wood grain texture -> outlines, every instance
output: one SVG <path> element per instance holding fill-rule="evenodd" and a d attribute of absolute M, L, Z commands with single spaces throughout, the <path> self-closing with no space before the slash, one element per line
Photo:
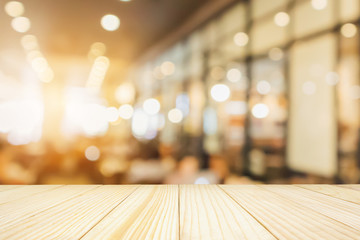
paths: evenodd
<path fill-rule="evenodd" d="M 360 209 L 358 185 L 208 185 L 61 185 L 37 186 L 0 186 L 0 240 L 25 239 L 58 239 L 63 240 L 84 239 L 88 240 L 97 239 L 105 240 L 112 239 L 147 239 L 176 240 L 201 239 L 205 240 L 218 239 L 230 240 L 247 239 L 321 239 L 332 240 L 360 239 Z"/>
<path fill-rule="evenodd" d="M 325 194 L 333 197 L 338 198 L 355 203 L 356 203 L 360 204 L 360 192 L 350 188 L 344 188 L 339 186 L 320 184 L 322 185 L 296 185 L 298 186 L 306 189 Z"/>
<path fill-rule="evenodd" d="M 1 228 L 0 235 L 2 239 L 78 239 L 96 224 L 125 198 L 137 188 L 136 186 L 103 186 L 93 189 L 67 201 L 40 212 L 34 214 L 21 221 Z M 52 196 L 55 198 L 58 196 Z"/>
<path fill-rule="evenodd" d="M 298 201 L 293 201 L 288 198 L 292 195 L 282 196 L 261 187 L 255 186 L 221 186 L 227 193 L 249 212 L 271 232 L 279 239 L 344 239 L 356 239 L 360 237 L 360 231 L 350 227 L 343 223 L 323 215 L 305 206 Z M 275 190 L 278 186 L 274 186 Z"/>
<path fill-rule="evenodd" d="M 216 185 L 184 185 L 180 187 L 180 234 L 181 239 L 275 239 L 273 235 L 269 232 L 247 212 L 226 194 Z"/>
<path fill-rule="evenodd" d="M 34 185 L 32 186 L 23 186 L 10 189 L 5 191 L 1 191 L 0 194 L 0 204 L 13 201 L 16 200 L 21 199 L 30 195 L 36 194 L 37 193 L 42 192 L 59 187 L 61 186 L 59 185 Z"/>
<path fill-rule="evenodd" d="M 320 213 L 328 217 L 359 230 L 360 230 L 360 205 L 349 202 L 323 194 L 304 189 L 291 186 L 261 186 L 266 189 L 282 196 L 288 199 L 298 203 L 312 210 L 312 211 Z"/>
<path fill-rule="evenodd" d="M 139 188 L 120 205 L 116 208 L 85 235 L 82 239 L 162 239 L 178 239 L 179 234 L 178 197 L 178 185 L 164 185 L 162 186 L 142 186 Z"/>

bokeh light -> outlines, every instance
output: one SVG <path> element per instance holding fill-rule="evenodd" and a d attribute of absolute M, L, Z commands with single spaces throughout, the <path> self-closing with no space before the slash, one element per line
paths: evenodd
<path fill-rule="evenodd" d="M 168 61 L 161 63 L 160 69 L 163 75 L 168 76 L 172 75 L 175 71 L 175 64 L 169 61 Z"/>
<path fill-rule="evenodd" d="M 214 100 L 218 102 L 223 102 L 227 100 L 230 96 L 230 90 L 228 86 L 224 84 L 215 84 L 211 89 L 211 95 Z"/>
<path fill-rule="evenodd" d="M 115 107 L 108 107 L 106 110 L 106 117 L 109 123 L 110 122 L 114 122 L 118 120 L 119 116 L 119 112 L 117 108 Z"/>
<path fill-rule="evenodd" d="M 270 111 L 268 106 L 266 104 L 262 103 L 257 103 L 259 104 L 254 105 L 251 111 L 253 116 L 256 118 L 261 119 L 267 117 Z"/>
<path fill-rule="evenodd" d="M 240 70 L 235 68 L 231 68 L 233 69 L 229 69 L 227 73 L 227 79 L 231 82 L 235 82 L 233 83 L 240 81 L 242 74 Z"/>
<path fill-rule="evenodd" d="M 24 49 L 28 51 L 34 50 L 38 49 L 38 45 L 37 38 L 33 35 L 24 35 L 21 39 L 21 43 Z"/>
<path fill-rule="evenodd" d="M 87 147 L 85 151 L 85 155 L 86 159 L 88 159 L 90 161 L 95 161 L 99 159 L 100 157 L 100 149 L 99 151 L 98 147 L 94 146 L 91 146 Z"/>
<path fill-rule="evenodd" d="M 146 113 L 152 115 L 157 114 L 160 110 L 160 102 L 156 99 L 152 98 L 148 98 L 150 99 L 145 100 L 143 104 L 143 108 Z"/>
<path fill-rule="evenodd" d="M 351 23 L 348 23 L 344 24 L 341 28 L 341 33 L 344 37 L 349 38 L 351 38 L 355 36 L 357 32 L 357 27 L 353 24 Z"/>
<path fill-rule="evenodd" d="M 183 118 L 183 114 L 182 114 L 181 110 L 180 110 L 176 108 L 172 109 L 168 112 L 168 118 L 170 122 L 175 123 L 179 123 L 181 122 Z"/>
<path fill-rule="evenodd" d="M 288 25 L 290 21 L 290 18 L 288 14 L 284 12 L 280 12 L 278 13 L 274 16 L 274 20 L 275 24 L 281 27 L 284 27 Z"/>
<path fill-rule="evenodd" d="M 271 86 L 269 82 L 265 80 L 262 80 L 257 83 L 256 88 L 259 93 L 263 95 L 265 95 L 269 93 L 270 93 L 271 89 Z"/>
<path fill-rule="evenodd" d="M 274 61 L 278 61 L 282 59 L 284 54 L 282 50 L 283 49 L 277 48 L 273 48 L 269 51 L 269 55 L 268 53 L 270 59 Z"/>
<path fill-rule="evenodd" d="M 29 19 L 25 17 L 16 17 L 12 20 L 11 25 L 15 31 L 22 33 L 29 31 L 31 24 Z"/>
<path fill-rule="evenodd" d="M 108 31 L 114 31 L 118 29 L 120 25 L 120 20 L 117 16 L 110 14 L 106 14 L 108 15 L 103 16 L 101 20 L 101 24 L 104 29 Z"/>
<path fill-rule="evenodd" d="M 24 11 L 25 11 L 24 7 L 22 3 L 17 1 L 11 1 L 5 4 L 5 11 L 9 16 L 14 17 L 18 17 L 22 15 L 23 15 Z"/>
<path fill-rule="evenodd" d="M 311 0 L 311 4 L 314 9 L 318 10 L 322 10 L 326 8 L 328 3 L 328 1 L 326 0 Z"/>
<path fill-rule="evenodd" d="M 115 94 L 115 97 L 118 103 L 122 104 L 126 103 L 130 103 L 134 100 L 135 96 L 135 89 L 133 85 L 129 83 L 124 83 L 117 87 Z"/>
<path fill-rule="evenodd" d="M 236 33 L 233 39 L 234 43 L 238 46 L 242 47 L 246 45 L 247 45 L 247 44 L 249 40 L 249 38 L 247 34 L 243 32 L 239 32 L 237 33 Z"/>
<path fill-rule="evenodd" d="M 134 111 L 132 106 L 128 104 L 125 104 L 119 107 L 119 116 L 124 119 L 130 119 L 132 116 Z"/>

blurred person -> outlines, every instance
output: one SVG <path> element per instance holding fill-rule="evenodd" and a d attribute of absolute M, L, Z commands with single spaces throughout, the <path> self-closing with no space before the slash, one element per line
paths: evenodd
<path fill-rule="evenodd" d="M 219 155 L 212 155 L 210 158 L 209 163 L 209 167 L 212 172 L 216 174 L 219 179 L 219 183 L 224 183 L 225 178 L 229 175 L 229 167 L 227 162 L 225 158 Z"/>
<path fill-rule="evenodd" d="M 206 170 L 200 171 L 200 165 L 199 161 L 196 157 L 192 156 L 185 156 L 179 163 L 176 171 L 165 179 L 165 184 L 214 184 L 219 183 L 219 177 L 215 173 L 210 170 Z"/>

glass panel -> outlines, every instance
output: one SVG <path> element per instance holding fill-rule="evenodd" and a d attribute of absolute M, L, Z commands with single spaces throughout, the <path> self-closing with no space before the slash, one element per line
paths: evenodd
<path fill-rule="evenodd" d="M 298 38 L 306 35 L 326 29 L 330 28 L 336 24 L 336 20 L 334 8 L 336 7 L 335 0 L 328 0 L 325 8 L 318 10 L 314 8 L 310 1 L 304 1 L 298 2 L 292 12 L 292 17 L 291 21 L 293 21 L 294 33 L 294 37 Z"/>
<path fill-rule="evenodd" d="M 291 49 L 290 66 L 290 105 L 289 126 L 288 151 L 288 165 L 294 170 L 330 177 L 334 176 L 337 170 L 336 135 L 335 107 L 334 88 L 326 83 L 325 77 L 328 72 L 334 71 L 334 67 L 336 54 L 336 40 L 335 35 L 331 34 L 326 35 L 306 42 L 299 42 Z"/>

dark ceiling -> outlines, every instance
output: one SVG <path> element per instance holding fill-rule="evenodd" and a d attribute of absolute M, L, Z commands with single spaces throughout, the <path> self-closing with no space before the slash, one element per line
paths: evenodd
<path fill-rule="evenodd" d="M 191 15 L 210 0 L 133 0 L 130 2 L 122 2 L 118 0 L 25 0 L 18 0 L 24 3 L 25 9 L 25 16 L 31 20 L 32 27 L 29 33 L 36 35 L 38 37 L 41 47 L 47 54 L 66 55 L 79 55 L 86 56 L 92 43 L 99 41 L 107 45 L 107 56 L 118 58 L 127 62 L 130 62 L 140 56 L 150 47 L 163 38 L 172 31 Z M 0 13 L 0 27 L 2 34 L 0 38 L 0 49 L 13 42 L 13 39 L 19 39 L 23 35 L 12 30 L 10 26 L 11 19 L 3 10 Z M 114 32 L 108 32 L 103 29 L 100 24 L 100 20 L 102 16 L 109 13 L 116 15 L 120 18 L 121 22 L 120 28 Z M 2 9 L 7 1 L 0 0 Z"/>

